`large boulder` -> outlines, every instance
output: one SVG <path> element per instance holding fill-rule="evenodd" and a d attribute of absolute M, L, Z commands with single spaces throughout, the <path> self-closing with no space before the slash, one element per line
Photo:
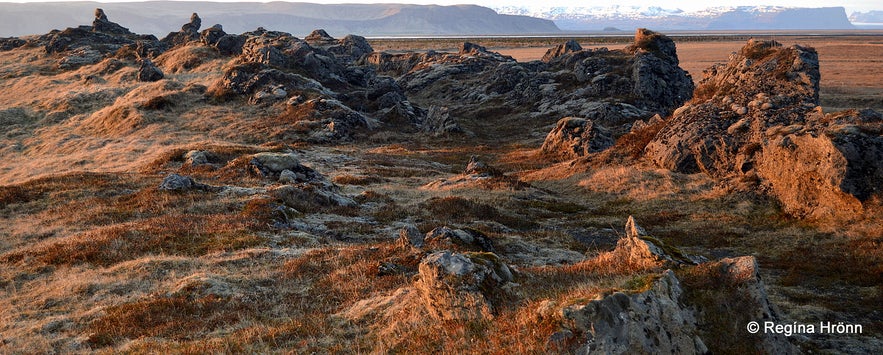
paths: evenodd
<path fill-rule="evenodd" d="M 859 122 L 835 124 L 820 127 L 813 125 L 801 127 L 792 127 L 769 132 L 757 162 L 757 174 L 760 179 L 781 202 L 786 212 L 798 217 L 814 219 L 848 219 L 857 216 L 863 209 L 863 202 L 874 196 L 880 196 L 883 179 L 883 123 L 874 111 L 846 113 Z"/>
<path fill-rule="evenodd" d="M 373 48 L 364 37 L 355 35 L 348 35 L 341 39 L 334 45 L 328 47 L 327 50 L 339 58 L 349 61 L 355 61 L 360 59 L 364 56 L 375 51 Z"/>
<path fill-rule="evenodd" d="M 601 151 L 613 145 L 614 142 L 608 130 L 596 124 L 592 120 L 576 117 L 565 117 L 558 121 L 557 125 L 546 137 L 541 149 L 544 154 L 565 159 L 571 159 L 585 156 L 589 154 Z"/>
<path fill-rule="evenodd" d="M 513 274 L 509 267 L 493 253 L 469 253 L 463 254 L 446 251 L 438 251 L 427 256 L 419 263 L 419 279 L 414 283 L 414 287 L 418 292 L 428 313 L 438 320 L 479 320 L 493 318 L 495 310 L 494 300 L 507 291 L 502 288 L 514 280 Z"/>
<path fill-rule="evenodd" d="M 726 65 L 717 65 L 706 70 L 692 102 L 676 110 L 670 121 L 646 147 L 646 154 L 658 166 L 685 173 L 703 172 L 716 177 L 723 177 L 738 171 L 752 170 L 757 149 L 751 147 L 762 142 L 765 130 L 778 125 L 804 124 L 807 116 L 818 106 L 819 71 L 817 54 L 814 49 L 795 46 L 784 48 L 778 42 L 750 40 L 738 54 L 734 54 Z"/>

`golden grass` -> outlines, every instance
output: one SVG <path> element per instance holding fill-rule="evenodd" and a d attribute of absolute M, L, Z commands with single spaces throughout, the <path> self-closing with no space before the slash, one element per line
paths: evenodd
<path fill-rule="evenodd" d="M 883 322 L 876 318 L 883 289 L 879 200 L 869 201 L 866 213 L 852 225 L 806 223 L 788 218 L 773 201 L 753 194 L 732 194 L 703 176 L 676 174 L 632 163 L 655 132 L 652 128 L 622 137 L 608 155 L 588 161 L 550 165 L 533 154 L 541 142 L 528 134 L 545 125 L 540 121 L 494 128 L 505 110 L 489 109 L 481 122 L 466 124 L 479 134 L 425 139 L 408 135 L 380 141 L 312 146 L 275 138 L 293 129 L 283 107 L 246 106 L 243 100 L 205 101 L 201 90 L 221 77 L 226 59 L 200 58 L 203 49 L 183 47 L 158 60 L 168 79 L 150 85 L 133 82 L 135 63 L 106 61 L 71 72 L 56 72 L 54 59 L 31 50 L 0 52 L 0 89 L 1 107 L 21 108 L 29 115 L 3 138 L 4 147 L 0 173 L 0 318 L 9 320 L 0 333 L 10 351 L 134 353 L 340 353 L 347 352 L 550 353 L 569 352 L 576 343 L 554 344 L 548 338 L 562 328 L 561 307 L 585 303 L 614 290 L 641 291 L 657 271 L 650 265 L 625 265 L 614 260 L 608 245 L 585 244 L 574 237 L 618 233 L 629 214 L 656 237 L 689 253 L 708 255 L 757 255 L 771 294 L 794 321 L 812 321 L 800 307 L 816 307 L 837 318 L 865 323 L 871 338 L 883 334 Z M 417 225 L 422 233 L 441 225 L 478 228 L 499 244 L 504 261 L 506 243 L 587 253 L 593 257 L 572 265 L 539 267 L 519 265 L 514 295 L 502 297 L 493 321 L 438 322 L 414 307 L 393 322 L 378 318 L 351 322 L 332 316 L 363 300 L 387 296 L 411 284 L 422 254 L 399 248 L 393 241 L 401 224 Z M 355 197 L 362 207 L 341 209 L 310 206 L 294 217 L 278 211 L 285 201 L 265 194 L 279 184 L 252 173 L 248 155 L 263 151 L 294 150 L 302 161 L 338 183 L 342 194 Z M 831 105 L 861 101 L 878 89 L 869 77 L 878 61 L 849 62 L 859 51 L 880 49 L 848 41 L 844 44 L 812 42 L 822 55 L 823 94 L 837 94 Z M 705 318 L 705 341 L 751 352 L 751 346 L 728 334 L 739 305 L 721 303 L 739 292 L 739 285 L 715 283 L 715 270 L 687 269 L 679 271 L 691 303 L 709 307 L 717 318 Z M 426 183 L 461 172 L 472 154 L 531 183 L 523 191 L 466 186 L 453 191 L 420 190 Z M 678 43 L 682 65 L 699 67 L 722 60 L 740 42 Z M 243 188 L 242 194 L 157 191 L 161 178 L 172 171 L 194 177 L 199 182 Z M 207 273 L 230 285 L 230 295 L 207 294 L 182 286 Z M 190 167 L 183 155 L 190 150 L 207 151 L 211 165 Z M 403 272 L 380 275 L 381 263 L 398 264 Z M 273 227 L 291 216 L 300 230 Z M 810 338 L 811 346 L 829 346 Z M 103 80 L 84 80 L 91 74 Z"/>

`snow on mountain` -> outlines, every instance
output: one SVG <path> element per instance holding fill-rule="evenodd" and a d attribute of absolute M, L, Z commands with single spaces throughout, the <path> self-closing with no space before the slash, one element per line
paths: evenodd
<path fill-rule="evenodd" d="M 711 7 L 701 10 L 687 11 L 677 8 L 672 9 L 655 6 L 633 6 L 612 5 L 608 6 L 577 7 L 543 6 L 504 6 L 493 9 L 502 14 L 521 15 L 553 20 L 563 30 L 592 30 L 607 27 L 616 27 L 625 29 L 636 27 L 650 27 L 663 30 L 743 29 L 808 29 L 814 25 L 819 29 L 852 28 L 842 7 L 815 8 L 793 8 L 777 6 L 747 6 Z"/>

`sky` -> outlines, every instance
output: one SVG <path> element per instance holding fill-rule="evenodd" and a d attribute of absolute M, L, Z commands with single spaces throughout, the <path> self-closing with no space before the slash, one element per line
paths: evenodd
<path fill-rule="evenodd" d="M 730 6 L 749 6 L 762 5 L 796 7 L 822 7 L 841 6 L 846 8 L 848 14 L 857 11 L 883 10 L 883 3 L 879 0 L 852 0 L 848 1 L 828 0 L 719 0 L 712 1 L 704 0 L 675 1 L 666 0 L 619 0 L 614 3 L 623 6 L 656 6 L 668 9 L 679 8 L 686 11 L 699 10 L 709 7 Z M 537 1 L 517 0 L 495 0 L 487 1 L 465 0 L 371 0 L 367 1 L 361 0 L 307 0 L 291 2 L 334 3 L 397 3 L 451 5 L 472 3 L 488 7 L 505 6 L 536 6 Z M 543 3 L 543 6 L 582 7 L 609 6 L 614 2 L 606 1 L 568 0 L 564 1 L 552 1 Z M 0 0 L 0 2 L 33 2 L 62 1 L 66 0 Z M 256 1 L 267 2 L 261 0 L 208 0 L 212 1 Z M 120 0 L 97 0 L 101 2 L 120 2 Z M 121 0 L 125 1 L 144 1 L 142 0 Z"/>

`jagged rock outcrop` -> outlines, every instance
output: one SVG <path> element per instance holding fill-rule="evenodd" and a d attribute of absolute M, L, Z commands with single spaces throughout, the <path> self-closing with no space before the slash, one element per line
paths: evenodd
<path fill-rule="evenodd" d="M 625 236 L 619 239 L 613 252 L 613 259 L 622 264 L 641 269 L 648 269 L 662 266 L 667 267 L 673 267 L 681 265 L 690 265 L 697 264 L 703 260 L 701 257 L 691 256 L 685 254 L 676 248 L 665 244 L 664 242 L 651 236 L 641 227 L 637 224 L 632 216 L 629 216 L 625 226 Z"/>
<path fill-rule="evenodd" d="M 560 44 L 553 48 L 548 50 L 544 55 L 541 60 L 544 62 L 549 62 L 556 58 L 560 57 L 566 54 L 576 52 L 583 50 L 580 44 L 574 40 L 570 40 L 562 44 Z"/>
<path fill-rule="evenodd" d="M 550 340 L 567 345 L 577 353 L 629 354 L 634 353 L 680 353 L 701 354 L 722 351 L 719 336 L 742 330 L 748 322 L 783 322 L 781 313 L 768 297 L 755 258 L 751 256 L 730 258 L 709 262 L 702 258 L 687 256 L 651 237 L 630 216 L 626 225 L 626 236 L 620 240 L 612 254 L 611 262 L 632 268 L 655 271 L 661 266 L 683 270 L 677 277 L 671 269 L 645 276 L 632 292 L 613 292 L 586 303 L 562 308 L 563 329 Z M 741 346 L 762 353 L 796 354 L 797 350 L 784 335 L 761 332 L 741 338 L 737 341 Z M 721 319 L 719 314 L 736 313 L 733 319 Z"/>
<path fill-rule="evenodd" d="M 430 105 L 423 116 L 416 116 L 415 123 L 423 132 L 435 135 L 440 135 L 449 133 L 462 132 L 462 129 L 453 117 L 451 117 L 449 108 L 445 106 Z"/>
<path fill-rule="evenodd" d="M 679 299 L 683 292 L 679 281 L 671 270 L 667 270 L 651 284 L 648 290 L 634 294 L 618 292 L 586 304 L 567 307 L 562 312 L 566 322 L 570 323 L 571 329 L 586 335 L 575 353 L 623 354 L 646 353 L 690 354 L 704 354 L 709 350 L 697 334 L 697 325 L 695 314 L 687 307 L 683 306 Z"/>
<path fill-rule="evenodd" d="M 685 173 L 703 172 L 715 178 L 753 183 L 748 188 L 767 186 L 789 212 L 799 217 L 820 218 L 848 218 L 861 210 L 861 202 L 880 191 L 876 188 L 883 177 L 878 157 L 883 147 L 883 138 L 874 113 L 852 113 L 851 118 L 837 122 L 838 115 L 824 115 L 819 106 L 818 92 L 820 79 L 818 57 L 814 49 L 799 46 L 783 47 L 778 42 L 751 40 L 725 64 L 719 64 L 708 69 L 698 87 L 693 101 L 676 110 L 668 123 L 645 148 L 645 155 L 658 166 Z"/>
<path fill-rule="evenodd" d="M 137 80 L 144 82 L 152 82 L 160 80 L 164 78 L 164 74 L 151 60 L 147 58 L 143 58 L 141 61 L 140 67 L 137 74 Z"/>
<path fill-rule="evenodd" d="M 874 196 L 881 196 L 883 189 L 883 121 L 880 114 L 870 110 L 860 112 L 854 111 L 824 115 L 823 124 L 811 124 L 801 127 L 790 126 L 777 130 L 770 130 L 757 163 L 757 175 L 783 205 L 786 211 L 796 216 L 817 219 L 842 218 L 853 218 L 863 210 L 863 202 Z"/>
<path fill-rule="evenodd" d="M 373 48 L 365 37 L 350 34 L 346 36 L 327 48 L 328 52 L 332 53 L 339 59 L 350 62 L 353 62 L 360 59 L 367 54 L 374 52 Z"/>
<path fill-rule="evenodd" d="M 134 35 L 129 29 L 109 20 L 103 9 L 99 8 L 95 8 L 95 19 L 93 20 L 92 31 L 96 32 L 100 32 L 109 34 L 126 35 Z"/>
<path fill-rule="evenodd" d="M 436 52 L 395 54 L 373 53 L 365 57 L 362 62 L 373 65 L 378 72 L 399 77 L 398 83 L 412 101 L 429 101 L 436 105 L 449 107 L 452 118 L 470 117 L 477 111 L 504 111 L 511 117 L 542 118 L 573 116 L 587 117 L 615 130 L 614 134 L 623 134 L 632 121 L 650 117 L 656 113 L 667 114 L 691 97 L 693 84 L 688 74 L 679 67 L 676 55 L 667 50 L 661 51 L 652 48 L 667 48 L 671 40 L 664 35 L 640 37 L 649 40 L 628 50 L 582 50 L 572 43 L 562 45 L 560 50 L 546 62 L 539 61 L 520 63 L 509 57 L 491 52 L 481 46 L 470 43 L 463 43 L 458 53 L 440 53 Z"/>
<path fill-rule="evenodd" d="M 222 25 L 216 24 L 211 27 L 204 30 L 200 33 L 200 40 L 203 44 L 215 48 L 221 55 L 230 56 L 241 54 L 246 37 L 234 34 L 227 34 L 223 29 Z"/>
<path fill-rule="evenodd" d="M 493 293 L 504 293 L 503 287 L 515 279 L 509 267 L 493 253 L 469 253 L 463 254 L 446 251 L 439 251 L 426 256 L 419 264 L 419 278 L 413 285 L 419 294 L 427 311 L 434 317 L 441 320 L 477 320 L 493 318 L 495 310 L 493 299 L 500 296 Z"/>
<path fill-rule="evenodd" d="M 345 66 L 335 59 L 334 55 L 320 48 L 314 47 L 307 42 L 284 32 L 270 31 L 260 29 L 244 34 L 246 40 L 242 47 L 242 53 L 240 57 L 243 62 L 258 63 L 282 69 L 298 69 L 310 73 L 311 77 L 325 84 L 339 85 L 347 82 Z"/>
<path fill-rule="evenodd" d="M 201 19 L 197 13 L 193 13 L 190 18 L 190 22 L 183 24 L 179 32 L 172 32 L 162 39 L 160 41 L 168 47 L 173 47 L 187 43 L 191 41 L 196 41 L 200 40 L 200 34 L 199 30 L 201 26 Z"/>
<path fill-rule="evenodd" d="M 572 159 L 585 156 L 589 154 L 601 151 L 613 145 L 614 141 L 609 131 L 599 125 L 594 124 L 592 120 L 576 117 L 565 117 L 558 121 L 555 128 L 547 135 L 541 148 L 541 152 L 546 155 L 566 159 Z"/>
<path fill-rule="evenodd" d="M 28 42 L 24 40 L 19 38 L 0 38 L 0 51 L 7 51 L 24 46 Z"/>

